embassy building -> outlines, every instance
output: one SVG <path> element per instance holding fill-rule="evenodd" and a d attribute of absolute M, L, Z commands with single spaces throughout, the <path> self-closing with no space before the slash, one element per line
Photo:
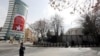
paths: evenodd
<path fill-rule="evenodd" d="M 25 29 L 24 31 L 26 16 L 27 18 L 28 8 L 28 7 L 23 1 L 19 0 L 9 0 L 9 5 L 7 17 L 3 27 L 0 33 L 0 39 L 6 39 L 6 40 L 10 38 L 11 37 L 16 39 L 20 39 L 24 37 L 24 33 Z"/>

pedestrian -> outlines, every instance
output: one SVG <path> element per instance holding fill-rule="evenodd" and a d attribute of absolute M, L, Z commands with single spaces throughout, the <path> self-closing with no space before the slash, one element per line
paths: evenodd
<path fill-rule="evenodd" d="M 71 41 L 71 46 L 74 47 L 75 45 L 74 40 Z"/>
<path fill-rule="evenodd" d="M 24 56 L 25 46 L 24 48 L 23 43 L 21 43 L 20 46 L 19 52 L 19 56 Z"/>

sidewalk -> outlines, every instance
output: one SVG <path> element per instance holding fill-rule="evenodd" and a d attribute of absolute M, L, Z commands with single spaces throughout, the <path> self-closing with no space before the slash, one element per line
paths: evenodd
<path fill-rule="evenodd" d="M 0 49 L 5 49 L 3 48 L 7 49 L 7 47 L 11 48 L 12 47 L 19 47 L 19 44 L 16 43 L 12 43 L 14 44 L 7 42 L 9 41 L 0 41 Z"/>
<path fill-rule="evenodd" d="M 9 43 L 9 41 L 0 41 L 0 48 L 4 46 L 5 47 L 10 46 L 14 47 L 12 46 L 16 46 L 16 47 L 21 45 L 16 41 L 12 42 L 14 43 Z M 25 42 L 24 45 L 26 46 L 33 47 L 33 44 L 29 42 Z"/>
<path fill-rule="evenodd" d="M 27 54 L 26 52 L 25 56 L 100 56 L 100 52 L 97 53 L 96 51 L 92 50 L 89 48 L 85 48 L 81 49 L 77 48 L 51 48 L 41 51 L 40 49 L 40 52 L 33 53 L 29 53 Z M 17 56 L 19 55 L 14 55 Z"/>

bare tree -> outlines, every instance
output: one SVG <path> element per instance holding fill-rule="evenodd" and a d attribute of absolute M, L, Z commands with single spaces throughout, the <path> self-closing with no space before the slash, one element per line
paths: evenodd
<path fill-rule="evenodd" d="M 91 11 L 94 10 L 94 12 L 95 12 L 100 9 L 99 3 L 100 5 L 100 0 L 49 0 L 50 2 L 49 3 L 52 8 L 53 6 L 53 8 L 58 10 L 61 11 L 64 9 L 72 8 L 74 10 L 70 13 L 72 14 L 76 12 L 79 12 L 81 14 L 85 13 L 86 14 Z"/>
<path fill-rule="evenodd" d="M 56 14 L 55 16 L 51 18 L 51 23 L 52 29 L 57 37 L 58 37 L 59 33 L 61 32 L 62 28 L 63 24 L 62 26 L 63 21 L 61 20 L 63 20 L 60 16 Z"/>
<path fill-rule="evenodd" d="M 31 25 L 33 27 L 33 31 L 35 31 L 35 33 L 36 31 L 38 38 L 40 34 L 42 38 L 43 40 L 43 37 L 45 37 L 45 35 L 48 30 L 48 26 L 49 26 L 47 21 L 45 20 L 40 20 L 38 21 L 37 21 Z"/>

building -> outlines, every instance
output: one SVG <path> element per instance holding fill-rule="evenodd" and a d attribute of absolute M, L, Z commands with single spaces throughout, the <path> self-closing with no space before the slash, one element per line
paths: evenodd
<path fill-rule="evenodd" d="M 36 38 L 35 34 L 33 34 L 31 30 L 28 28 L 26 29 L 25 30 L 25 41 L 33 42 L 37 39 L 34 38 Z"/>
<path fill-rule="evenodd" d="M 82 28 L 72 28 L 68 30 L 66 34 L 67 35 L 83 35 L 82 30 Z"/>
<path fill-rule="evenodd" d="M 24 30 L 25 22 L 27 15 L 28 11 L 28 7 L 23 1 L 19 0 L 9 0 L 9 5 L 7 17 L 3 27 L 0 33 L 0 38 L 5 39 L 9 39 L 10 36 L 15 37 L 17 37 L 17 39 L 24 37 Z"/>
<path fill-rule="evenodd" d="M 72 28 L 68 30 L 63 37 L 63 41 L 66 42 L 71 42 L 72 40 L 76 42 L 81 42 L 81 38 L 79 37 L 83 36 L 82 29 L 83 28 Z"/>
<path fill-rule="evenodd" d="M 0 27 L 0 32 L 2 29 L 2 27 Z"/>

